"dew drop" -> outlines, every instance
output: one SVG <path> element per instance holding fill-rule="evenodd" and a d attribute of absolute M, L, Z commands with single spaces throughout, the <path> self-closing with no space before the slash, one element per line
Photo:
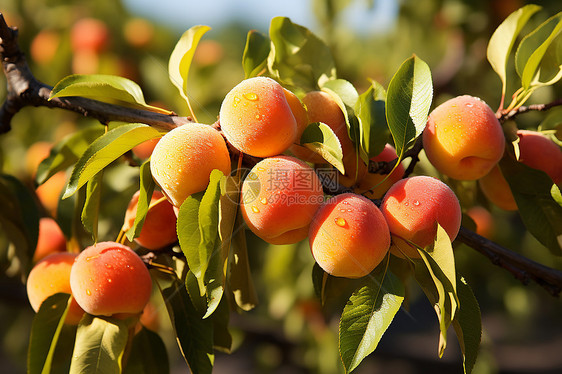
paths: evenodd
<path fill-rule="evenodd" d="M 404 205 L 407 206 L 409 205 L 409 202 L 405 202 Z"/>
<path fill-rule="evenodd" d="M 241 100 L 239 97 L 234 97 L 233 102 L 233 107 L 236 107 Z"/>
<path fill-rule="evenodd" d="M 258 207 L 254 206 L 252 206 L 251 209 L 254 213 L 259 213 L 260 211 Z"/>
<path fill-rule="evenodd" d="M 247 93 L 243 95 L 247 100 L 253 101 L 257 101 L 258 99 L 258 95 L 254 93 Z"/>
<path fill-rule="evenodd" d="M 105 265 L 106 268 L 111 269 L 112 267 L 112 265 L 107 263 Z"/>
<path fill-rule="evenodd" d="M 107 279 L 108 283 L 112 283 L 112 279 L 110 278 Z"/>
<path fill-rule="evenodd" d="M 418 206 L 420 205 L 420 202 L 418 200 L 414 200 L 413 203 L 413 205 Z"/>
<path fill-rule="evenodd" d="M 466 106 L 469 107 L 473 107 L 474 104 L 472 103 L 466 103 Z"/>
<path fill-rule="evenodd" d="M 340 208 L 340 212 L 345 213 L 346 211 L 346 210 L 342 208 L 341 210 Z"/>
<path fill-rule="evenodd" d="M 268 204 L 267 203 L 267 198 L 263 197 L 261 200 L 260 198 L 260 202 L 264 205 Z"/>
<path fill-rule="evenodd" d="M 347 223 L 345 219 L 341 217 L 338 217 L 334 220 L 336 224 L 337 225 L 341 227 L 347 226 L 346 225 Z"/>
<path fill-rule="evenodd" d="M 86 289 L 86 294 L 89 296 L 91 296 L 91 292 L 90 289 Z"/>

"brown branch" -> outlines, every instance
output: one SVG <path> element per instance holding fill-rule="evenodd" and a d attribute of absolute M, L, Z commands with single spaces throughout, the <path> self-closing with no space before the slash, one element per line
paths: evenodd
<path fill-rule="evenodd" d="M 558 297 L 562 289 L 562 271 L 557 270 L 543 265 L 533 261 L 517 253 L 507 249 L 463 227 L 461 227 L 456 240 L 465 244 L 479 252 L 490 259 L 493 264 L 501 267 L 513 274 L 515 278 L 519 280 L 526 285 L 532 280 L 542 287 L 552 295 Z"/>
<path fill-rule="evenodd" d="M 512 110 L 508 112 L 503 111 L 499 111 L 496 115 L 501 123 L 505 123 L 507 121 L 512 119 L 518 115 L 532 111 L 545 111 L 558 106 L 562 106 L 562 97 L 549 103 L 543 104 L 534 104 L 526 106 L 520 106 L 519 108 Z"/>
<path fill-rule="evenodd" d="M 134 123 L 144 123 L 163 131 L 167 131 L 191 121 L 188 117 L 181 117 L 174 115 L 168 115 L 145 110 L 120 106 L 80 97 L 69 97 L 49 99 L 52 88 L 36 79 L 30 71 L 25 58 L 18 45 L 18 33 L 17 29 L 9 27 L 0 12 L 0 55 L 2 62 L 2 68 L 7 80 L 7 97 L 0 110 L 0 133 L 10 132 L 12 119 L 23 107 L 30 106 L 56 108 L 72 111 L 98 120 L 104 124 L 115 121 Z"/>

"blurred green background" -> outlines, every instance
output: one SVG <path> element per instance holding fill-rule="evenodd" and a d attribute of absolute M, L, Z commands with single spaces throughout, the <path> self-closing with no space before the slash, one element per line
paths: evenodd
<path fill-rule="evenodd" d="M 199 45 L 190 74 L 189 90 L 194 110 L 200 122 L 215 123 L 221 101 L 226 93 L 244 77 L 241 61 L 247 31 L 255 29 L 267 34 L 269 20 L 276 15 L 287 16 L 311 29 L 333 48 L 339 77 L 351 81 L 361 93 L 373 78 L 385 86 L 403 61 L 415 53 L 429 64 L 434 78 L 434 106 L 452 96 L 467 94 L 482 97 L 495 111 L 500 101 L 501 83 L 486 61 L 486 45 L 493 31 L 508 14 L 527 3 L 521 0 L 418 0 L 414 1 L 322 0 L 270 2 L 244 1 L 190 1 L 100 0 L 87 2 L 67 0 L 1 0 L 0 9 L 9 24 L 19 27 L 20 44 L 37 79 L 51 85 L 70 73 L 98 73 L 122 75 L 142 86 L 146 101 L 188 115 L 185 103 L 167 77 L 168 57 L 182 32 L 195 24 L 207 24 L 213 28 Z M 311 278 L 313 261 L 306 242 L 288 246 L 266 246 L 249 234 L 251 264 L 261 303 L 254 311 L 231 317 L 236 349 L 232 355 L 217 353 L 215 372 L 332 373 L 342 372 L 337 345 L 337 310 L 322 309 L 314 294 Z M 482 346 L 474 373 L 562 373 L 562 303 L 535 284 L 525 286 L 470 248 L 461 245 L 456 248 L 457 270 L 473 288 L 482 309 L 484 331 Z M 418 287 L 410 287 L 410 308 L 400 311 L 375 352 L 357 369 L 357 373 L 461 373 L 462 367 L 456 340 L 452 335 L 443 359 L 437 359 L 438 327 L 434 312 Z M 25 108 L 14 118 L 12 131 L 0 137 L 0 163 L 3 173 L 15 175 L 34 190 L 31 150 L 38 142 L 56 143 L 75 130 L 100 124 L 72 113 L 42 108 Z M 9 262 L 9 243 L 0 230 L 1 267 L 0 292 L 0 373 L 25 373 L 26 353 L 33 312 L 27 301 L 24 286 Z M 487 205 L 478 195 L 466 204 L 482 203 L 492 214 L 494 221 L 489 238 L 538 262 L 561 270 L 562 263 L 526 233 L 518 216 Z M 128 200 L 137 187 L 137 169 L 124 164 L 114 166 L 108 174 L 100 224 L 100 239 L 113 240 L 120 229 Z M 109 33 L 109 44 L 95 56 L 82 56 L 71 49 L 71 29 L 82 17 L 102 20 Z M 188 371 L 180 356 L 164 313 L 160 313 L 160 331 L 167 344 L 175 373 Z M 562 97 L 561 84 L 537 91 L 530 102 L 546 102 Z M 545 8 L 527 28 L 562 10 L 558 0 L 536 2 Z M 517 118 L 518 128 L 536 128 L 544 116 L 530 113 Z M 416 171 L 431 174 L 435 171 L 423 160 Z M 4 76 L 0 76 L 0 100 L 6 97 Z"/>

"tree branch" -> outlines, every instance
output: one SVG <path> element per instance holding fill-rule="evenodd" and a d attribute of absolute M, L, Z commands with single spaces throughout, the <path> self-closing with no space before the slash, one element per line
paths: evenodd
<path fill-rule="evenodd" d="M 509 111 L 510 112 L 501 111 L 496 114 L 500 122 L 503 123 L 507 121 L 512 119 L 518 115 L 528 112 L 533 111 L 545 111 L 557 106 L 562 106 L 562 97 L 549 103 L 543 104 L 534 104 L 526 106 L 520 106 L 519 108 Z"/>

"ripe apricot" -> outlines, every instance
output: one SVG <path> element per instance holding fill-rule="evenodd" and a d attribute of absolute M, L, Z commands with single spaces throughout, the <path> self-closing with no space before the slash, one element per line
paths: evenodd
<path fill-rule="evenodd" d="M 177 241 L 176 224 L 177 218 L 172 205 L 165 197 L 163 193 L 159 191 L 154 191 L 149 206 L 140 234 L 135 240 L 140 245 L 151 250 L 156 250 L 164 247 Z M 140 191 L 137 191 L 133 196 L 127 208 L 124 221 L 123 231 L 126 231 L 133 226 L 136 216 Z"/>
<path fill-rule="evenodd" d="M 66 184 L 67 179 L 65 171 L 59 171 L 52 176 L 42 184 L 37 187 L 35 191 L 38 198 L 42 205 L 52 216 L 56 216 L 58 205 L 62 191 Z"/>
<path fill-rule="evenodd" d="M 242 186 L 241 212 L 248 227 L 259 237 L 272 244 L 286 244 L 295 243 L 306 238 L 310 222 L 316 211 L 323 202 L 323 191 L 321 183 L 313 169 L 301 160 L 288 156 L 277 156 L 264 159 L 255 165 L 245 179 Z"/>
<path fill-rule="evenodd" d="M 148 140 L 132 148 L 132 151 L 134 155 L 143 160 L 147 159 L 151 156 L 153 151 L 160 139 L 161 138 L 156 138 L 154 139 Z"/>
<path fill-rule="evenodd" d="M 110 316 L 116 314 L 132 314 L 141 313 L 150 298 L 152 285 L 150 274 L 139 256 L 127 246 L 114 242 L 100 242 L 84 249 L 76 258 L 70 273 L 70 284 L 72 292 L 78 304 L 89 314 Z"/>
<path fill-rule="evenodd" d="M 107 46 L 109 42 L 110 33 L 108 28 L 104 21 L 93 18 L 83 18 L 74 23 L 71 29 L 71 45 L 74 52 L 83 51 L 89 51 L 98 53 L 104 50 Z"/>
<path fill-rule="evenodd" d="M 389 188 L 395 183 L 401 179 L 404 174 L 405 170 L 403 166 L 400 163 L 389 175 L 385 174 L 373 173 L 368 172 L 360 181 L 356 190 L 356 192 L 361 193 L 368 198 L 373 199 L 380 199 Z M 388 162 L 395 160 L 398 157 L 395 149 L 390 144 L 386 144 L 382 152 L 376 156 L 372 157 L 371 161 L 379 162 L 383 161 Z"/>
<path fill-rule="evenodd" d="M 39 232 L 37 244 L 33 257 L 33 262 L 37 262 L 52 253 L 61 252 L 66 251 L 66 239 L 61 229 L 55 220 L 49 217 L 42 217 L 39 222 Z"/>
<path fill-rule="evenodd" d="M 420 258 L 417 250 L 406 241 L 410 241 L 423 248 L 433 243 L 437 233 L 437 224 L 441 225 L 447 233 L 451 241 L 455 239 L 460 227 L 462 214 L 459 201 L 454 193 L 446 184 L 435 178 L 427 176 L 415 176 L 400 180 L 391 187 L 386 194 L 381 205 L 381 210 L 388 223 L 393 242 L 391 253 L 403 258 L 403 254 L 413 258 Z"/>
<path fill-rule="evenodd" d="M 504 153 L 505 141 L 502 128 L 492 109 L 483 100 L 467 95 L 453 98 L 440 105 L 430 113 L 423 135 L 423 143 L 425 152 L 432 165 L 441 173 L 457 180 L 476 180 L 487 174 L 500 159 Z"/>
<path fill-rule="evenodd" d="M 72 294 L 70 284 L 70 275 L 73 264 L 77 255 L 66 252 L 61 253 L 53 253 L 40 260 L 32 269 L 28 277 L 26 286 L 29 302 L 36 313 L 45 299 L 57 293 L 63 293 Z M 73 298 L 65 322 L 67 324 L 74 325 L 78 324 L 84 312 Z"/>
<path fill-rule="evenodd" d="M 373 202 L 363 196 L 350 193 L 346 193 L 332 197 L 325 202 L 315 215 L 310 226 L 309 237 L 310 246 L 314 259 L 323 270 L 334 276 L 352 278 L 358 278 L 369 274 L 384 258 L 390 247 L 390 235 L 388 226 L 381 212 Z"/>
<path fill-rule="evenodd" d="M 53 30 L 42 30 L 34 37 L 31 43 L 30 48 L 30 55 L 34 61 L 41 65 L 46 65 L 53 61 L 55 57 L 60 44 L 60 34 Z"/>
<path fill-rule="evenodd" d="M 553 141 L 539 132 L 527 130 L 518 130 L 517 135 L 519 139 L 519 161 L 528 166 L 545 172 L 552 180 L 556 184 L 562 184 L 562 152 L 559 146 Z M 479 186 L 487 199 L 502 209 L 507 210 L 517 210 L 517 205 L 509 186 L 498 166 L 479 180 Z"/>
<path fill-rule="evenodd" d="M 341 145 L 343 156 L 343 162 L 345 170 L 345 175 L 339 175 L 339 183 L 347 187 L 351 187 L 364 177 L 367 172 L 367 167 L 364 162 L 360 159 L 348 134 L 347 127 L 344 115 L 341 109 L 335 100 L 328 93 L 321 91 L 310 91 L 304 96 L 302 101 L 306 106 L 310 123 L 319 122 L 324 123 L 330 127 L 336 135 Z"/>
<path fill-rule="evenodd" d="M 236 148 L 242 152 L 257 157 L 265 157 L 274 156 L 282 153 L 286 150 L 295 142 L 297 134 L 297 124 L 285 95 L 283 87 L 273 79 L 265 77 L 255 77 L 244 80 L 237 85 L 225 96 L 220 109 L 220 122 L 221 128 L 227 140 Z"/>
<path fill-rule="evenodd" d="M 228 175 L 231 167 L 229 153 L 224 139 L 219 132 L 210 126 L 196 123 L 188 123 L 172 130 L 163 136 L 153 150 L 150 166 L 153 178 L 173 205 L 179 208 L 185 199 L 191 194 L 202 191 L 207 187 L 212 170 L 217 169 Z"/>
<path fill-rule="evenodd" d="M 28 175 L 32 177 L 35 177 L 38 167 L 42 161 L 48 157 L 50 153 L 52 147 L 52 143 L 45 141 L 39 141 L 34 143 L 27 149 L 25 157 L 25 170 Z"/>
<path fill-rule="evenodd" d="M 485 208 L 481 206 L 473 206 L 466 211 L 466 214 L 475 222 L 476 226 L 476 233 L 491 240 L 493 234 L 494 228 L 494 221 L 492 216 L 490 212 Z"/>

